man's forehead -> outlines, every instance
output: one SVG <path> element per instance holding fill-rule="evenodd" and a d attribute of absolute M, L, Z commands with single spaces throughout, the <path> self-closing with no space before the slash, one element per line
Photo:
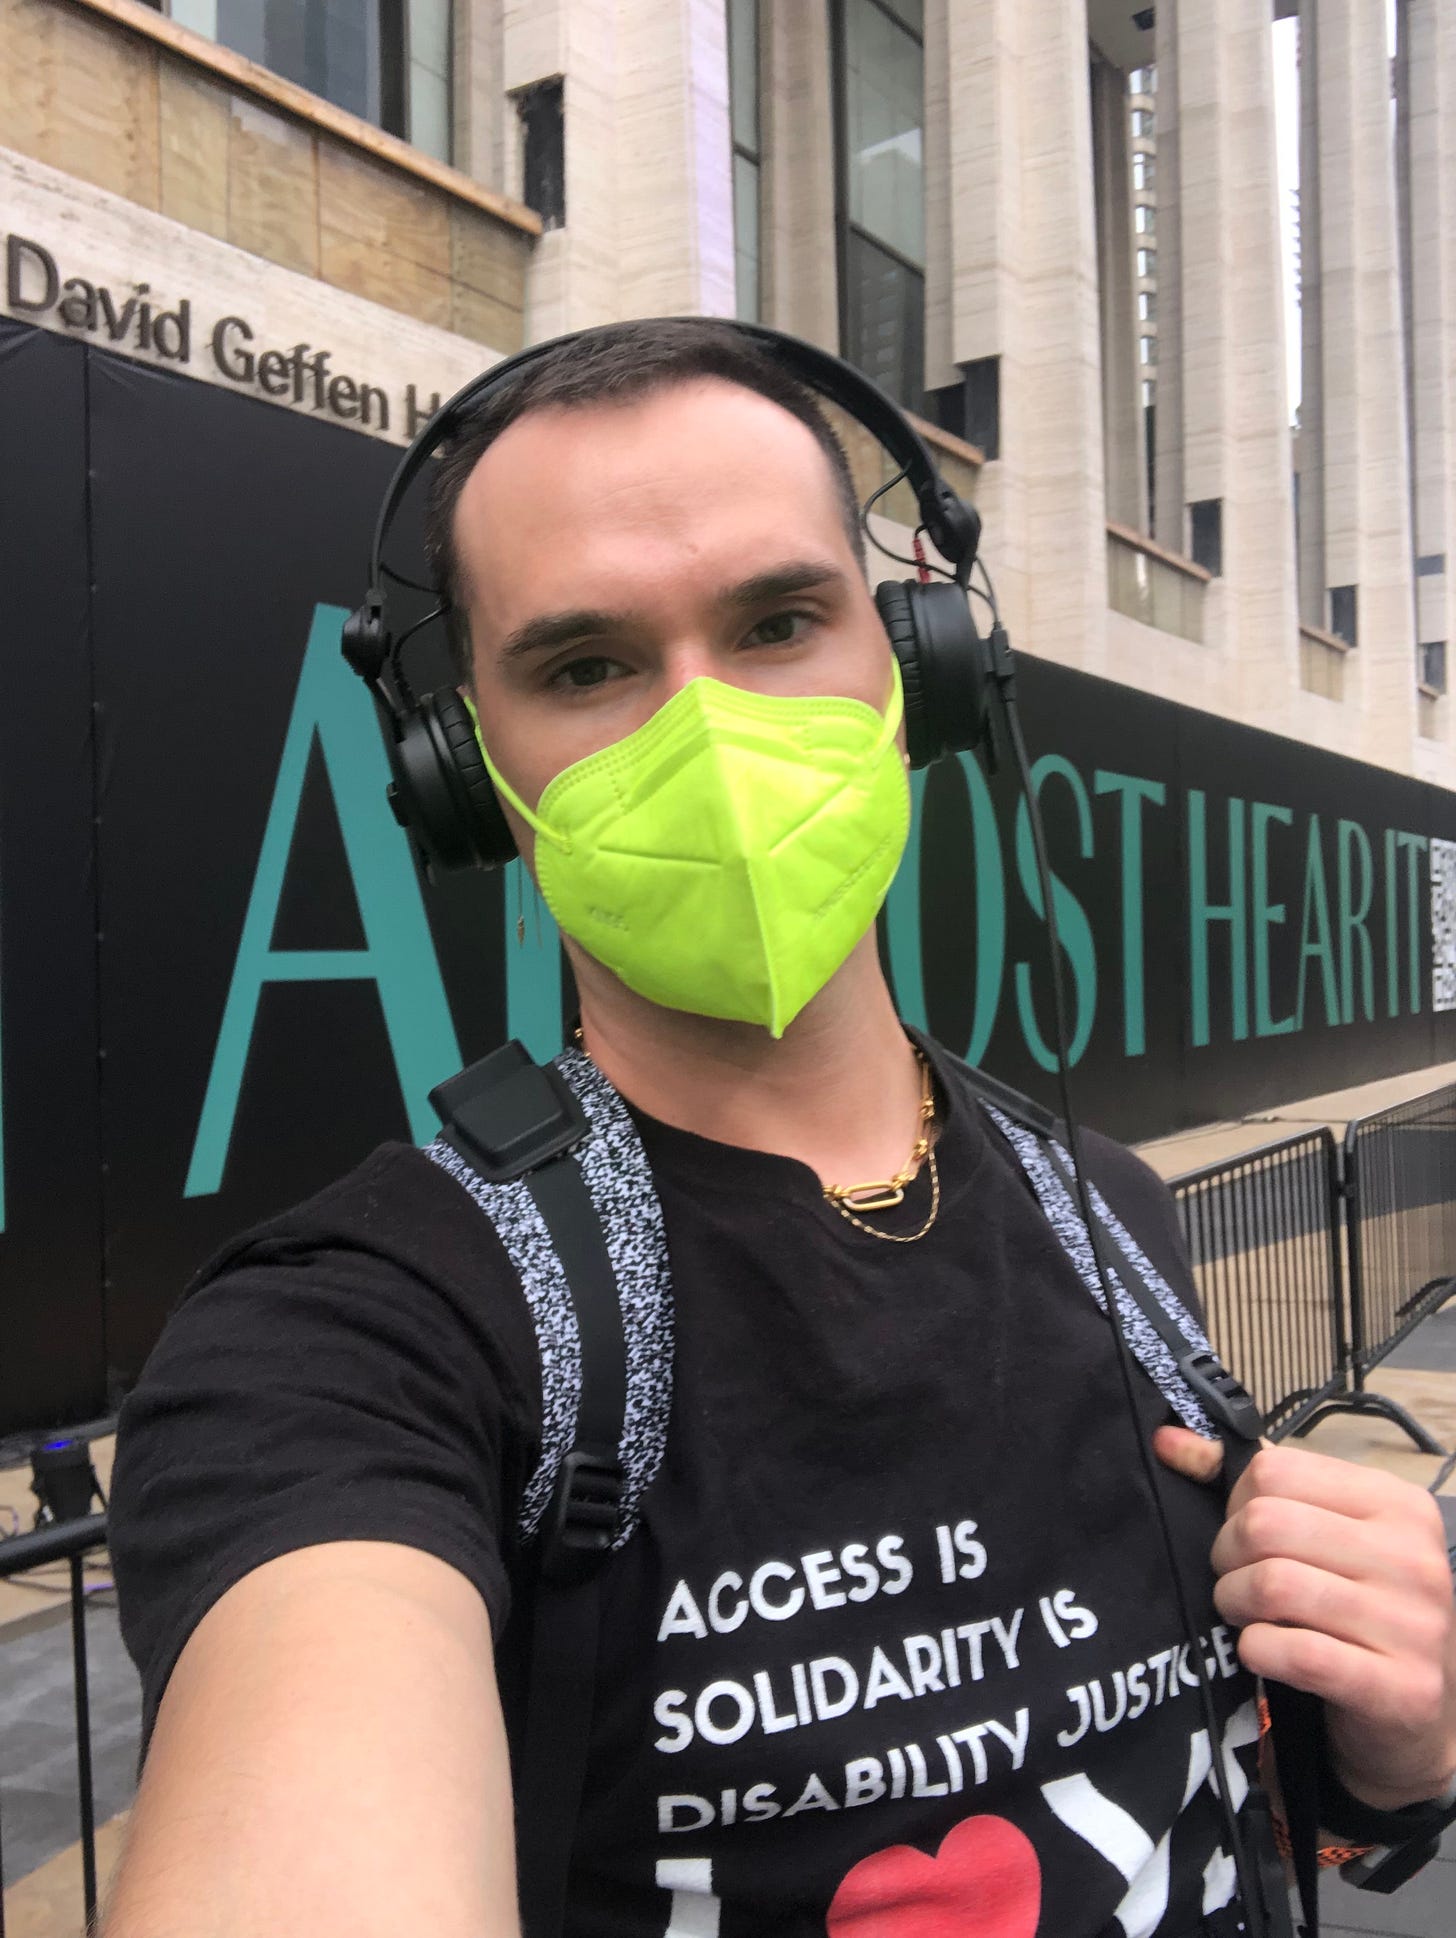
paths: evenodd
<path fill-rule="evenodd" d="M 605 516 L 622 510 L 617 494 L 637 491 L 651 509 L 654 498 L 667 512 L 690 511 L 697 500 L 721 503 L 750 491 L 765 499 L 794 494 L 810 518 L 823 511 L 837 518 L 837 490 L 828 454 L 809 426 L 773 400 L 721 378 L 704 378 L 659 387 L 636 397 L 574 405 L 553 404 L 523 413 L 485 450 L 467 478 L 456 507 L 455 538 L 462 550 L 489 543 L 493 527 L 517 527 L 557 500 L 580 520 L 602 504 Z"/>

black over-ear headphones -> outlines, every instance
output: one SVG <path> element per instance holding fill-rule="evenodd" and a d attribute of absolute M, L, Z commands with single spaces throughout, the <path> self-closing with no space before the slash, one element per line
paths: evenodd
<path fill-rule="evenodd" d="M 516 856 L 516 844 L 480 753 L 471 711 L 452 687 L 416 699 L 399 659 L 409 632 L 398 634 L 388 618 L 384 548 L 403 497 L 430 458 L 463 428 L 483 401 L 549 353 L 599 333 L 590 330 L 538 344 L 499 363 L 464 387 L 430 418 L 403 456 L 386 491 L 374 532 L 367 597 L 343 628 L 344 656 L 370 687 L 378 704 L 392 771 L 391 806 L 430 869 L 501 866 Z M 763 326 L 730 323 L 810 390 L 838 405 L 872 434 L 894 459 L 915 494 L 922 527 L 954 572 L 951 582 L 888 581 L 877 586 L 876 603 L 901 670 L 910 765 L 922 768 L 946 753 L 974 749 L 988 733 L 993 651 L 973 624 L 966 591 L 979 540 L 981 517 L 941 479 L 925 443 L 903 413 L 873 383 L 842 360 L 794 337 Z"/>

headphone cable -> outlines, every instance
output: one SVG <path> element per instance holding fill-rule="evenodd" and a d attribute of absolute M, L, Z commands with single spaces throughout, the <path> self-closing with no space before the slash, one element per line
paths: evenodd
<path fill-rule="evenodd" d="M 987 590 L 983 595 L 995 616 L 991 638 L 993 672 L 1021 789 L 1025 798 L 1047 933 L 1060 1103 L 1078 1209 L 1084 1223 L 1115 1341 L 1122 1385 L 1134 1427 L 1141 1468 L 1151 1496 L 1172 1581 L 1176 1606 L 1197 1674 L 1200 1708 L 1209 1745 L 1211 1780 L 1219 1801 L 1239 1889 L 1251 1930 L 1262 1934 L 1266 1925 L 1262 1896 L 1256 1893 L 1236 1811 L 1230 1797 L 1220 1731 L 1202 1642 L 1194 1622 L 1152 1451 L 1143 1431 L 1137 1402 L 1133 1358 L 1101 1243 L 1081 1150 L 1080 1133 L 1071 1103 L 1066 1008 L 1055 907 L 1044 829 L 1019 716 L 1009 640 L 1000 619 L 989 575 L 978 559 Z"/>

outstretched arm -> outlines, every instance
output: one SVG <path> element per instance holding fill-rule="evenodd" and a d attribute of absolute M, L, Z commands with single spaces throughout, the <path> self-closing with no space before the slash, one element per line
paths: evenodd
<path fill-rule="evenodd" d="M 334 1542 L 288 1553 L 245 1576 L 210 1609 L 189 1639 L 166 1687 L 101 1938 L 384 1938 L 415 1931 L 436 1938 L 518 1938 L 509 1769 L 486 1610 L 475 1588 L 447 1564 L 425 1553 L 387 1542 Z"/>

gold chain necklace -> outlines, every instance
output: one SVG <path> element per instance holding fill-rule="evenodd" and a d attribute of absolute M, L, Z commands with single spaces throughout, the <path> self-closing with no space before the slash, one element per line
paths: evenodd
<path fill-rule="evenodd" d="M 908 1245 L 924 1237 L 936 1222 L 940 1206 L 940 1182 L 931 1133 L 936 1115 L 932 1071 L 928 1060 L 917 1050 L 922 1073 L 919 1132 L 906 1165 L 893 1178 L 847 1186 L 823 1187 L 824 1198 L 855 1228 L 881 1241 Z M 912 1234 L 893 1234 L 878 1230 L 856 1215 L 857 1211 L 891 1210 L 903 1203 L 906 1188 L 914 1180 L 922 1163 L 927 1165 L 931 1183 L 931 1205 L 926 1221 Z M 580 1023 L 572 1030 L 575 1045 L 589 1057 Z"/>
<path fill-rule="evenodd" d="M 910 1244 L 924 1237 L 935 1223 L 940 1205 L 939 1176 L 931 1134 L 936 1116 L 932 1072 L 928 1060 L 917 1050 L 922 1072 L 919 1132 L 906 1165 L 893 1178 L 847 1186 L 825 1186 L 823 1196 L 848 1222 L 863 1232 L 887 1243 Z M 927 1165 L 931 1183 L 931 1206 L 926 1220 L 918 1230 L 909 1234 L 886 1233 L 864 1222 L 856 1213 L 894 1209 L 904 1202 L 905 1190 L 917 1174 L 922 1163 Z"/>

